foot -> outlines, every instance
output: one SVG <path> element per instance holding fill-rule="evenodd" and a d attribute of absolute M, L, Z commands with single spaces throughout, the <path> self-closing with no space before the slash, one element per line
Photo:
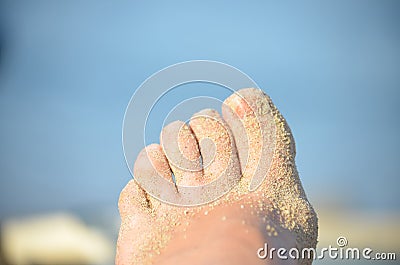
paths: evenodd
<path fill-rule="evenodd" d="M 317 238 L 317 217 L 302 188 L 295 165 L 295 146 L 293 137 L 285 120 L 268 97 L 260 89 L 241 89 L 226 99 L 222 108 L 223 119 L 215 110 L 204 110 L 194 115 L 188 125 L 179 121 L 166 126 L 161 133 L 161 145 L 155 144 L 148 146 L 139 154 L 134 167 L 135 180 L 131 180 L 120 194 L 119 207 L 122 221 L 117 246 L 116 264 L 274 264 L 281 264 L 282 260 L 261 260 L 256 253 L 266 242 L 271 247 L 284 247 L 288 249 L 295 247 L 299 250 L 316 246 Z M 225 173 L 232 189 L 216 200 L 200 206 L 190 207 L 182 207 L 161 202 L 141 188 L 141 181 L 150 181 L 156 173 L 168 181 L 177 184 L 176 188 L 168 192 L 175 193 L 179 197 L 180 186 L 198 186 L 212 183 Z M 311 260 L 290 260 L 295 263 L 310 264 Z M 211 191 L 211 197 L 225 191 L 221 190 Z"/>

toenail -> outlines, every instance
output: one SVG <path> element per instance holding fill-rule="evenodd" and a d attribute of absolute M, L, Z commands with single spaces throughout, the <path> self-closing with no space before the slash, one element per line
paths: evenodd
<path fill-rule="evenodd" d="M 235 95 L 227 102 L 230 107 L 239 117 L 240 118 L 242 118 L 247 114 L 251 113 L 252 111 L 251 107 L 248 104 L 244 99 L 237 95 Z"/>

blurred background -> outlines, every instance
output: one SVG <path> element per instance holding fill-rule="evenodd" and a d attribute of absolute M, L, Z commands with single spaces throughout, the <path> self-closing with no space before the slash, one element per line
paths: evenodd
<path fill-rule="evenodd" d="M 119 221 L 117 206 L 119 192 L 132 176 L 125 164 L 121 140 L 121 131 L 125 108 L 136 88 L 153 73 L 172 64 L 193 59 L 205 59 L 223 62 L 238 68 L 250 76 L 268 94 L 289 122 L 297 142 L 297 163 L 304 187 L 320 218 L 320 247 L 336 246 L 337 236 L 345 236 L 351 247 L 371 247 L 377 252 L 391 251 L 400 254 L 400 200 L 399 195 L 400 103 L 400 1 L 254 1 L 250 2 L 214 1 L 189 2 L 185 1 L 120 1 L 116 4 L 109 1 L 3 1 L 0 5 L 0 204 L 1 245 L 0 264 L 113 264 Z M 149 139 L 158 139 L 159 127 L 149 130 Z M 351 263 L 347 261 L 322 260 L 314 264 Z M 167 99 L 163 104 L 166 111 L 169 107 Z M 396 261 L 386 261 L 381 264 L 396 264 Z M 350 264 L 362 264 L 366 261 L 354 261 Z M 222 100 L 226 92 L 218 92 Z"/>

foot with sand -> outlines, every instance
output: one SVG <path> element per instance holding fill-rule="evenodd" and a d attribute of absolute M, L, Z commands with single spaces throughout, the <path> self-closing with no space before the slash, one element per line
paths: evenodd
<path fill-rule="evenodd" d="M 188 125 L 179 121 L 167 125 L 161 133 L 160 144 L 149 145 L 139 154 L 134 167 L 135 180 L 131 180 L 121 192 L 119 206 L 122 221 L 117 245 L 116 264 L 278 264 L 311 264 L 311 259 L 260 259 L 257 251 L 267 244 L 271 248 L 297 248 L 300 252 L 304 248 L 315 247 L 317 242 L 317 217 L 303 190 L 295 164 L 295 143 L 288 125 L 268 96 L 258 89 L 249 88 L 240 90 L 225 100 L 222 109 L 222 117 L 214 110 L 207 109 L 193 115 Z M 178 186 L 172 191 L 179 196 L 179 187 L 202 185 L 213 182 L 224 173 L 236 184 L 226 194 L 209 203 L 192 207 L 177 206 L 162 202 L 145 191 L 138 180 L 149 179 L 157 173 Z M 181 154 L 174 152 L 178 148 Z"/>

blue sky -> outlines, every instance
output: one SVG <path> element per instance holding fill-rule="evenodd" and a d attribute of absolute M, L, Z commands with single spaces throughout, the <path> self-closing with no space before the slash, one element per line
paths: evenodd
<path fill-rule="evenodd" d="M 151 74 L 174 63 L 196 59 L 221 61 L 238 68 L 250 76 L 270 96 L 289 122 L 297 143 L 297 162 L 303 183 L 312 202 L 322 201 L 342 203 L 348 201 L 351 206 L 372 209 L 388 208 L 398 210 L 400 130 L 399 118 L 400 64 L 400 3 L 396 1 L 259 1 L 248 2 L 216 1 L 187 2 L 123 1 L 116 4 L 102 1 L 2 1 L 0 11 L 1 56 L 0 61 L 0 216 L 89 205 L 116 204 L 119 192 L 131 176 L 125 165 L 121 141 L 121 130 L 124 111 L 135 89 Z M 149 131 L 151 139 L 157 139 L 158 131 Z M 169 111 L 167 103 L 159 108 Z"/>

